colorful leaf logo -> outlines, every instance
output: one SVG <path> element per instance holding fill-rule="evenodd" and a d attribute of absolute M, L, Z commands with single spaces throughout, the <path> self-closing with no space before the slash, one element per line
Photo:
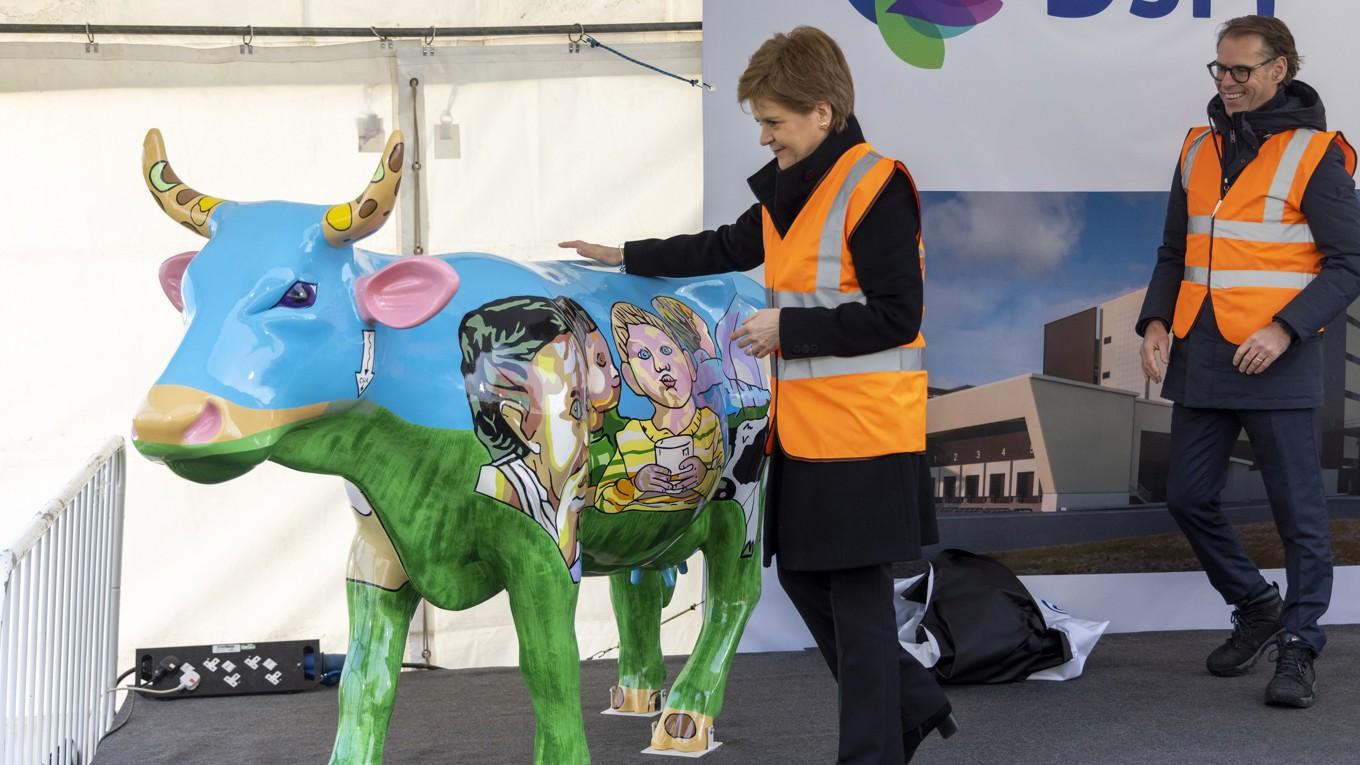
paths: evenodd
<path fill-rule="evenodd" d="M 850 0 L 853 7 L 863 16 L 877 25 L 883 38 L 891 50 L 904 61 L 919 68 L 942 69 L 945 57 L 945 40 L 957 36 L 990 19 L 1000 11 L 1004 0 Z"/>

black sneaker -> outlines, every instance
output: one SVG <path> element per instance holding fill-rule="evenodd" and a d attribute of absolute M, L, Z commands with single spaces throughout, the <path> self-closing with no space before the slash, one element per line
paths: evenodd
<path fill-rule="evenodd" d="M 1241 675 L 1250 670 L 1265 651 L 1284 631 L 1280 616 L 1283 605 L 1277 585 L 1272 584 L 1267 591 L 1254 598 L 1238 603 L 1232 615 L 1234 630 L 1225 643 L 1213 651 L 1206 660 L 1206 668 L 1214 675 L 1226 677 Z"/>
<path fill-rule="evenodd" d="M 1278 654 L 1272 658 L 1276 663 L 1275 673 L 1266 690 L 1266 701 L 1267 705 L 1303 708 L 1311 707 L 1315 700 L 1314 652 L 1308 645 L 1295 636 L 1286 634 L 1280 637 L 1278 644 Z"/>

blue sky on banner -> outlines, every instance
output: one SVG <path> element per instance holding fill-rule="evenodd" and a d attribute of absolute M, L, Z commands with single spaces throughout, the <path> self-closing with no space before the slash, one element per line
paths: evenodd
<path fill-rule="evenodd" d="M 1162 237 L 1167 193 L 962 193 L 928 192 L 922 195 L 927 269 L 926 291 L 928 356 L 932 387 L 978 385 L 1042 370 L 1043 324 L 1147 285 Z"/>

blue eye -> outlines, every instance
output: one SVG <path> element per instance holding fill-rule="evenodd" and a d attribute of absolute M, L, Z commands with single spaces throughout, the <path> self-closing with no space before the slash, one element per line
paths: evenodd
<path fill-rule="evenodd" d="M 650 359 L 652 355 L 648 349 L 641 349 L 638 354 L 638 358 L 642 360 L 646 360 Z"/>
<path fill-rule="evenodd" d="M 671 347 L 663 345 L 660 350 L 663 355 L 668 356 L 672 355 L 673 351 Z"/>
<path fill-rule="evenodd" d="M 297 281 L 288 288 L 287 292 L 276 302 L 276 307 L 281 307 L 297 309 L 310 307 L 314 305 L 316 298 L 316 285 L 309 282 Z"/>
<path fill-rule="evenodd" d="M 576 400 L 572 402 L 570 409 L 570 414 L 573 419 L 581 420 L 582 416 L 582 406 L 580 400 Z"/>

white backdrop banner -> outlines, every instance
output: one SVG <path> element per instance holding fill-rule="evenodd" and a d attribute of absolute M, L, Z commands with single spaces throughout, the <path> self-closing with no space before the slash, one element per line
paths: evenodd
<path fill-rule="evenodd" d="M 1357 71 L 1352 35 L 1360 22 L 1360 3 L 1353 0 L 742 0 L 704 3 L 703 74 L 719 90 L 706 99 L 704 115 L 704 221 L 709 228 L 731 222 L 754 201 L 744 179 L 771 159 L 750 116 L 735 100 L 736 83 L 751 54 L 772 35 L 806 23 L 835 37 L 849 60 L 856 84 L 856 111 L 868 139 L 882 152 L 905 161 L 926 197 L 927 245 L 935 254 L 935 278 L 926 287 L 931 312 L 932 382 L 981 384 L 1037 370 L 1043 323 L 1145 285 L 1161 234 L 1161 216 L 1182 139 L 1190 127 L 1207 123 L 1206 106 L 1216 91 L 1205 65 L 1215 58 L 1216 31 L 1230 18 L 1255 13 L 1279 17 L 1291 26 L 1305 62 L 1299 79 L 1318 89 L 1328 110 L 1329 127 L 1360 135 L 1360 103 L 1351 84 Z M 764 597 L 742 643 L 745 650 L 795 648 L 811 642 L 771 571 L 766 571 Z M 1151 580 L 1134 573 L 1129 580 L 1081 576 L 1064 603 L 1131 602 L 1111 596 L 1130 586 L 1140 593 Z M 1223 607 L 1193 624 L 1162 608 L 1139 609 L 1139 622 L 1115 621 L 1110 631 L 1226 626 Z M 1201 574 L 1186 575 L 1209 593 L 1195 602 L 1212 603 L 1215 597 Z M 1113 618 L 1099 609 L 1072 609 L 1078 616 Z M 964 356 L 992 359 L 990 366 L 965 363 Z M 1329 618 L 1355 618 L 1339 604 Z"/>
<path fill-rule="evenodd" d="M 1269 11 L 1289 23 L 1306 62 L 1299 78 L 1321 91 L 1332 128 L 1360 130 L 1360 100 L 1351 96 L 1357 65 L 1351 36 L 1360 23 L 1360 3 L 1347 0 L 874 0 L 747 0 L 704 3 L 704 77 L 718 88 L 704 114 L 706 225 L 727 223 L 751 202 L 743 179 L 769 159 L 751 119 L 735 103 L 735 84 L 754 50 L 773 34 L 804 24 L 820 27 L 839 42 L 849 61 L 856 84 L 856 110 L 869 140 L 882 152 L 906 161 L 923 191 L 1166 191 L 1182 137 L 1191 126 L 1206 123 L 1205 108 L 1215 89 L 1204 65 L 1214 58 L 1217 29 L 1227 18 Z M 982 20 L 973 26 L 957 25 L 970 17 Z"/>

